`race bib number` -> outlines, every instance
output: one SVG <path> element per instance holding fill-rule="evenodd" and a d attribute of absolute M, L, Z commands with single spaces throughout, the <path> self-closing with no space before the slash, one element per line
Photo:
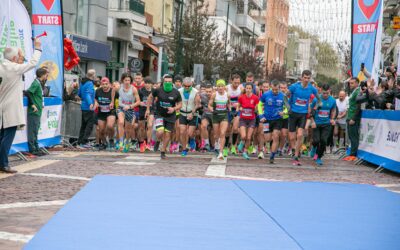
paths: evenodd
<path fill-rule="evenodd" d="M 265 132 L 269 132 L 269 123 L 264 123 L 263 126 L 263 131 Z"/>
<path fill-rule="evenodd" d="M 110 112 L 110 106 L 108 105 L 101 105 L 99 106 L 100 108 L 100 112 L 105 113 Z"/>
<path fill-rule="evenodd" d="M 295 105 L 305 107 L 307 104 L 307 100 L 305 99 L 297 98 L 295 104 Z"/>
<path fill-rule="evenodd" d="M 226 110 L 227 108 L 227 104 L 225 103 L 223 104 L 216 104 L 216 110 L 223 111 L 221 110 Z"/>
<path fill-rule="evenodd" d="M 328 118 L 329 116 L 329 111 L 320 110 L 318 113 L 318 116 L 321 118 Z"/>
<path fill-rule="evenodd" d="M 163 118 L 157 118 L 155 121 L 155 126 L 157 127 L 164 126 Z"/>
<path fill-rule="evenodd" d="M 253 114 L 253 110 L 248 108 L 244 108 L 242 111 L 242 116 L 247 117 L 251 117 Z"/>
<path fill-rule="evenodd" d="M 130 101 L 121 100 L 123 101 L 121 103 L 124 105 L 132 105 L 132 102 Z"/>

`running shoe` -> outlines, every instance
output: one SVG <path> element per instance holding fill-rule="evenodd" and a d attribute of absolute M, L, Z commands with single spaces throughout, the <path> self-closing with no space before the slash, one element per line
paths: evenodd
<path fill-rule="evenodd" d="M 245 152 L 243 152 L 242 155 L 244 159 L 249 160 L 250 160 L 250 159 L 247 153 Z"/>
<path fill-rule="evenodd" d="M 314 158 L 315 154 L 316 154 L 316 150 L 317 148 L 316 147 L 312 147 L 310 151 L 310 157 L 313 158 Z"/>
<path fill-rule="evenodd" d="M 297 157 L 296 156 L 293 160 L 292 164 L 294 165 L 292 166 L 301 166 L 301 164 Z"/>
<path fill-rule="evenodd" d="M 264 152 L 261 151 L 258 155 L 258 159 L 264 159 Z"/>
<path fill-rule="evenodd" d="M 317 158 L 316 163 L 318 165 L 323 165 L 323 162 L 321 158 Z"/>
<path fill-rule="evenodd" d="M 269 160 L 270 164 L 274 164 L 274 157 L 270 157 L 270 162 Z"/>
<path fill-rule="evenodd" d="M 190 149 L 193 150 L 191 151 L 196 150 L 196 143 L 195 139 L 191 138 L 190 140 L 189 138 L 189 143 Z"/>
<path fill-rule="evenodd" d="M 226 157 L 228 156 L 229 152 L 228 148 L 224 148 L 223 151 L 223 156 Z"/>
<path fill-rule="evenodd" d="M 211 150 L 210 145 L 208 144 L 206 144 L 204 148 L 205 151 L 210 152 Z"/>
<path fill-rule="evenodd" d="M 237 155 L 237 151 L 235 146 L 233 144 L 231 147 L 231 154 L 233 155 Z"/>
<path fill-rule="evenodd" d="M 186 157 L 188 153 L 188 149 L 184 149 L 181 154 L 181 156 L 185 157 L 185 155 Z"/>
<path fill-rule="evenodd" d="M 254 150 L 255 149 L 253 145 L 250 145 L 247 151 L 249 151 L 246 153 L 251 154 L 252 154 Z"/>
<path fill-rule="evenodd" d="M 143 143 L 140 143 L 140 153 L 144 153 L 146 149 L 146 147 L 145 142 L 141 142 Z"/>
<path fill-rule="evenodd" d="M 159 148 L 160 144 L 160 143 L 158 140 L 154 145 L 154 152 L 157 152 Z M 165 155 L 165 152 L 164 153 Z"/>
<path fill-rule="evenodd" d="M 238 146 L 239 153 L 240 152 L 242 152 L 244 147 L 244 145 L 243 141 L 241 141 Z"/>
<path fill-rule="evenodd" d="M 171 154 L 175 151 L 174 144 L 175 143 L 171 143 L 169 149 L 170 154 Z"/>
<path fill-rule="evenodd" d="M 165 152 L 161 152 L 161 159 L 166 159 L 166 153 Z"/>
<path fill-rule="evenodd" d="M 224 160 L 224 157 L 222 153 L 221 152 L 219 153 L 217 158 L 220 160 Z"/>
<path fill-rule="evenodd" d="M 93 147 L 93 149 L 99 151 L 100 149 L 100 144 L 95 144 Z"/>
<path fill-rule="evenodd" d="M 124 146 L 122 141 L 118 142 L 117 141 L 116 147 L 116 151 L 119 151 L 123 149 L 123 145 Z"/>
<path fill-rule="evenodd" d="M 123 148 L 123 153 L 128 153 L 130 149 L 131 143 L 126 143 Z"/>
<path fill-rule="evenodd" d="M 203 150 L 204 150 L 204 149 L 206 145 L 205 140 L 203 139 L 201 140 L 200 149 Z"/>
<path fill-rule="evenodd" d="M 150 151 L 151 150 L 150 145 L 145 142 L 144 141 L 145 145 L 145 151 Z"/>
<path fill-rule="evenodd" d="M 278 150 L 277 152 L 278 156 L 283 156 L 282 150 Z"/>
<path fill-rule="evenodd" d="M 257 148 L 253 146 L 252 154 L 255 155 L 257 154 Z"/>

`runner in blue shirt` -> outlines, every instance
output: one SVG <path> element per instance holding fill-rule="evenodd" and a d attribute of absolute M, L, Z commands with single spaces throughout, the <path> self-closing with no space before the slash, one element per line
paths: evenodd
<path fill-rule="evenodd" d="M 280 131 L 282 127 L 283 119 L 282 121 L 283 116 L 283 112 L 284 106 L 287 101 L 286 97 L 283 93 L 279 91 L 279 81 L 273 80 L 271 83 L 271 90 L 270 90 L 262 95 L 260 100 L 264 105 L 264 113 L 260 118 L 260 122 L 264 123 L 264 133 L 268 134 L 272 133 L 272 141 L 273 141 L 271 149 L 270 162 L 272 165 L 274 162 L 274 158 L 279 144 L 280 138 Z"/>
<path fill-rule="evenodd" d="M 299 161 L 300 148 L 303 140 L 303 131 L 305 127 L 307 114 L 310 112 L 309 105 L 310 105 L 309 101 L 312 94 L 314 94 L 319 100 L 317 89 L 313 87 L 310 81 L 312 72 L 308 70 L 304 70 L 302 73 L 302 81 L 292 84 L 289 88 L 288 95 L 290 95 L 289 106 L 290 104 L 289 125 L 289 137 L 292 150 L 293 160 L 293 165 L 297 166 L 301 166 L 301 163 Z"/>
<path fill-rule="evenodd" d="M 321 102 L 319 106 L 316 101 L 318 100 L 314 99 L 311 105 L 312 113 L 311 111 L 312 118 L 315 122 L 313 129 L 313 145 L 310 156 L 314 158 L 314 159 L 318 165 L 323 165 L 322 157 L 326 148 L 327 142 L 330 132 L 332 128 L 335 124 L 336 108 L 336 101 L 330 94 L 330 86 L 325 83 L 322 87 Z"/>

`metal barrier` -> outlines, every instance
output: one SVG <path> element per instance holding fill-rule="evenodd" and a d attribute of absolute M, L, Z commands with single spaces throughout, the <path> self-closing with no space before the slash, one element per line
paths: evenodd
<path fill-rule="evenodd" d="M 63 140 L 63 144 L 71 147 L 77 144 L 77 140 L 79 137 L 79 135 L 82 119 L 81 105 L 80 102 L 70 101 L 65 101 L 63 104 L 62 120 L 61 129 L 61 135 Z M 89 140 L 94 140 L 96 137 L 96 126 L 94 126 L 91 136 L 90 135 Z"/>

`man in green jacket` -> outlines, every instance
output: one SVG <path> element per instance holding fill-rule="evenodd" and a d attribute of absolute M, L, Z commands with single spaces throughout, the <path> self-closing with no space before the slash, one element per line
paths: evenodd
<path fill-rule="evenodd" d="M 29 150 L 30 153 L 37 156 L 41 156 L 45 155 L 40 150 L 38 143 L 38 132 L 39 132 L 41 116 L 43 108 L 43 89 L 47 80 L 48 74 L 48 70 L 45 68 L 40 68 L 36 70 L 36 74 L 37 78 L 33 82 L 27 91 L 28 99 L 28 117 L 27 122 L 28 120 L 27 134 Z"/>
<path fill-rule="evenodd" d="M 361 105 L 357 101 L 357 96 L 360 94 L 359 79 L 354 77 L 349 80 L 350 91 L 351 93 L 349 97 L 349 105 L 347 113 L 347 123 L 348 133 L 349 139 L 351 143 L 351 151 L 349 157 L 344 158 L 345 160 L 352 161 L 356 159 L 359 142 L 359 134 L 361 115 Z"/>

